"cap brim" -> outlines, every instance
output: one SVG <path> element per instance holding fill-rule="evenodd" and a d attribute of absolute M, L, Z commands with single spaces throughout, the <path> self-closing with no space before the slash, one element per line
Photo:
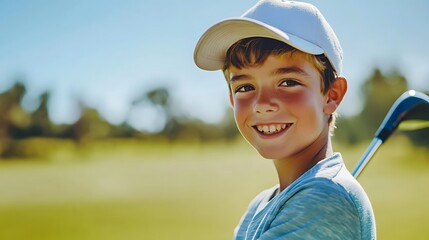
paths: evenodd
<path fill-rule="evenodd" d="M 267 24 L 248 18 L 234 18 L 232 19 L 228 19 L 218 23 L 207 30 L 201 37 L 196 46 L 194 54 L 194 61 L 199 68 L 206 70 L 221 70 L 224 66 L 224 62 L 227 50 L 238 40 L 250 37 L 265 37 L 275 39 L 286 43 L 293 47 L 310 54 L 316 55 L 324 53 L 323 49 L 316 45 L 305 40 L 284 32 Z"/>

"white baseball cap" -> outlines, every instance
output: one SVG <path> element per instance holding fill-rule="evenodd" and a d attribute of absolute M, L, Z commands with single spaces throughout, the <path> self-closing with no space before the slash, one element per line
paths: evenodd
<path fill-rule="evenodd" d="M 206 70 L 218 70 L 223 69 L 227 51 L 233 44 L 239 40 L 250 37 L 265 37 L 275 39 L 284 42 L 293 47 L 304 52 L 314 55 L 324 54 L 329 60 L 337 74 L 340 75 L 342 68 L 342 49 L 338 39 L 333 30 L 321 13 L 315 6 L 307 3 L 283 0 L 262 0 L 247 11 L 241 17 L 226 19 L 216 24 L 207 30 L 200 38 L 196 46 L 194 54 L 194 61 L 199 68 Z"/>

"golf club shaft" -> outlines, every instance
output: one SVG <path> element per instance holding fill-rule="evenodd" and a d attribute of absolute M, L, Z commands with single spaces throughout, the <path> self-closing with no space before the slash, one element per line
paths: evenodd
<path fill-rule="evenodd" d="M 372 142 L 371 143 L 364 154 L 359 161 L 352 173 L 353 177 L 357 178 L 362 171 L 365 167 L 374 154 L 382 143 L 383 141 L 380 139 L 376 137 L 372 140 Z"/>

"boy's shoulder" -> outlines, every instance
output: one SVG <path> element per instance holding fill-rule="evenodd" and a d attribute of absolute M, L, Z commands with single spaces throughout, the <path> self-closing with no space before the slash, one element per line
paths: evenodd
<path fill-rule="evenodd" d="M 332 156 L 321 161 L 305 173 L 290 186 L 289 193 L 290 196 L 298 194 L 299 195 L 306 193 L 310 194 L 309 198 L 313 198 L 317 196 L 322 197 L 329 198 L 333 196 L 338 199 L 342 197 L 356 204 L 360 204 L 362 202 L 370 203 L 364 190 L 357 180 L 353 177 L 347 169 L 340 153 L 337 153 Z"/>
<path fill-rule="evenodd" d="M 307 236 L 311 238 L 316 234 L 322 239 L 375 239 L 375 222 L 371 205 L 365 193 L 359 183 L 353 178 L 344 165 L 340 153 L 321 161 L 305 173 L 292 184 L 271 200 L 271 196 L 275 193 L 276 187 L 265 190 L 255 199 L 249 208 L 248 214 L 243 220 L 244 228 L 253 227 L 259 224 L 270 226 L 263 230 L 264 236 L 270 239 L 287 237 L 291 238 Z"/>
<path fill-rule="evenodd" d="M 295 201 L 300 203 L 311 204 L 322 203 L 327 201 L 331 198 L 336 201 L 330 202 L 332 203 L 340 201 L 347 202 L 350 208 L 354 208 L 361 202 L 370 203 L 363 189 L 357 181 L 350 174 L 342 160 L 341 154 L 337 153 L 332 156 L 321 161 L 296 180 L 288 187 L 275 197 L 272 202 L 276 202 L 277 208 L 280 208 L 284 205 L 289 205 Z M 279 185 L 277 185 L 263 191 L 253 199 L 250 206 L 254 206 L 268 201 L 275 195 Z"/>
<path fill-rule="evenodd" d="M 247 234 L 247 229 L 257 234 L 259 226 L 263 226 L 259 233 L 265 236 L 260 239 L 297 238 L 313 238 L 317 235 L 322 239 L 375 239 L 375 220 L 370 202 L 359 183 L 353 178 L 346 168 L 339 153 L 321 161 L 299 178 L 287 188 L 273 198 L 278 185 L 263 191 L 252 202 L 238 229 L 238 235 Z"/>
<path fill-rule="evenodd" d="M 373 239 L 375 235 L 375 221 L 371 204 L 365 192 L 361 186 L 353 177 L 346 168 L 339 153 L 330 158 L 323 160 L 299 178 L 287 189 L 278 196 L 275 217 L 273 217 L 272 226 L 280 225 L 284 225 L 284 221 L 290 221 L 291 217 L 296 224 L 304 222 L 315 222 L 314 228 L 305 228 L 305 231 L 312 232 L 318 229 L 332 230 L 334 225 L 337 232 L 345 232 L 340 229 L 347 229 L 352 237 L 362 236 L 362 239 Z"/>

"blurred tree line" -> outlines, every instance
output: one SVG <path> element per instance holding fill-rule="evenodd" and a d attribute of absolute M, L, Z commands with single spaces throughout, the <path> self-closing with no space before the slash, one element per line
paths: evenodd
<path fill-rule="evenodd" d="M 209 124 L 197 119 L 185 118 L 173 110 L 171 95 L 167 88 L 160 87 L 146 92 L 132 102 L 131 108 L 144 104 L 161 109 L 165 123 L 163 129 L 155 133 L 140 132 L 125 122 L 119 125 L 113 125 L 103 118 L 97 110 L 80 103 L 80 117 L 74 124 L 55 124 L 49 119 L 48 104 L 50 100 L 50 92 L 45 92 L 39 96 L 40 105 L 33 111 L 25 110 L 22 105 L 22 100 L 26 93 L 26 86 L 18 80 L 11 88 L 0 94 L 0 158 L 4 158 L 16 156 L 21 156 L 20 149 L 17 144 L 21 139 L 47 137 L 51 138 L 70 139 L 77 143 L 108 138 L 139 138 L 146 140 L 166 139 L 171 140 L 196 140 L 200 141 L 229 140 L 235 139 L 238 134 L 234 121 L 231 109 L 226 109 L 227 113 L 222 121 L 217 124 Z M 408 83 L 404 76 L 398 71 L 394 71 L 384 74 L 378 69 L 374 69 L 371 75 L 364 83 L 361 90 L 363 107 L 361 112 L 354 116 L 338 118 L 339 131 L 335 133 L 335 140 L 348 144 L 354 144 L 372 138 L 394 101 L 404 92 L 408 89 Z M 405 133 L 417 144 L 428 144 L 429 128 Z M 429 113 L 424 113 L 429 118 Z"/>
<path fill-rule="evenodd" d="M 162 87 L 151 90 L 145 93 L 133 101 L 131 108 L 144 104 L 161 109 L 163 114 L 160 119 L 165 118 L 165 125 L 161 131 L 154 133 L 143 132 L 136 129 L 131 126 L 126 122 L 119 125 L 110 124 L 96 109 L 89 107 L 82 103 L 79 103 L 80 109 L 80 116 L 77 121 L 72 124 L 56 124 L 51 121 L 49 117 L 48 106 L 50 99 L 50 92 L 43 92 L 39 97 L 39 106 L 33 111 L 26 110 L 22 105 L 22 101 L 26 93 L 26 86 L 18 80 L 11 88 L 0 94 L 0 158 L 5 158 L 18 156 L 20 157 L 24 156 L 22 146 L 19 142 L 24 139 L 33 138 L 48 138 L 69 139 L 73 140 L 76 144 L 86 143 L 90 141 L 111 138 L 139 138 L 145 140 L 169 140 L 173 141 L 178 140 L 184 141 L 189 140 L 207 141 L 216 140 L 230 140 L 235 138 L 238 133 L 236 129 L 232 114 L 229 110 L 224 120 L 217 124 L 209 124 L 197 119 L 190 119 L 174 113 L 171 103 L 172 99 L 168 90 Z"/>
<path fill-rule="evenodd" d="M 397 70 L 393 70 L 384 75 L 377 67 L 368 78 L 364 82 L 361 88 L 361 97 L 363 105 L 361 112 L 355 116 L 345 117 L 339 117 L 337 126 L 339 130 L 335 132 L 335 140 L 349 144 L 355 144 L 364 140 L 372 139 L 392 105 L 397 99 L 402 94 L 409 89 L 408 83 L 405 77 Z M 396 131 L 395 134 L 403 134 L 410 138 L 415 145 L 429 145 L 429 128 L 424 128 L 411 131 Z M 418 113 L 422 119 L 429 120 L 429 112 Z"/>

